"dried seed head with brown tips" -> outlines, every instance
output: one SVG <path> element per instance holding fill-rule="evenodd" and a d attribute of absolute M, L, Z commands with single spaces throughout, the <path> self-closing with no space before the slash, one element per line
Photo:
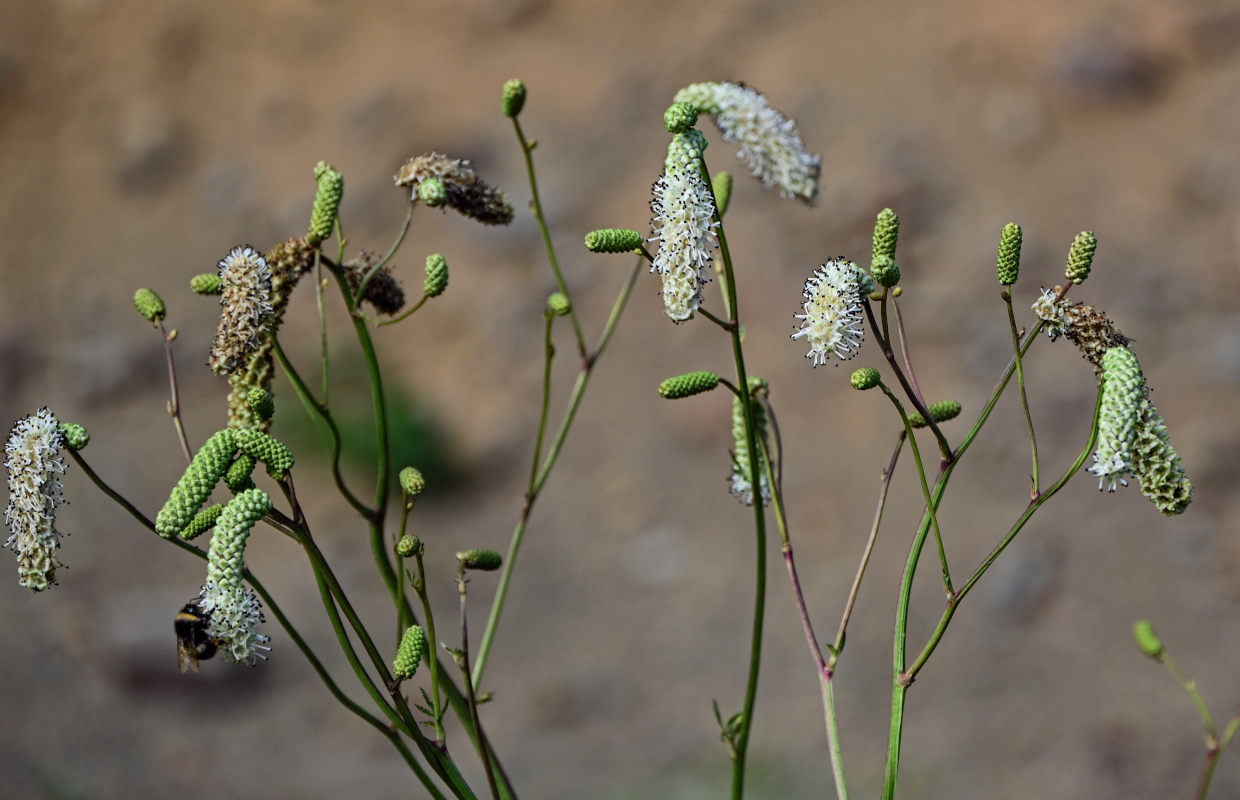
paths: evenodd
<path fill-rule="evenodd" d="M 395 177 L 396 186 L 412 187 L 412 199 L 417 200 L 420 183 L 429 178 L 436 178 L 441 181 L 446 191 L 446 204 L 463 214 L 487 225 L 506 225 L 512 222 L 514 211 L 503 192 L 485 182 L 474 173 L 467 160 L 453 159 L 436 152 L 413 157 L 401 167 Z"/>
<path fill-rule="evenodd" d="M 209 365 L 216 374 L 229 374 L 244 364 L 248 354 L 259 347 L 263 322 L 272 310 L 270 300 L 272 276 L 264 258 L 247 244 L 234 248 L 219 264 L 222 291 L 220 324 L 210 354 Z"/>
<path fill-rule="evenodd" d="M 391 316 L 400 311 L 405 302 L 405 293 L 399 281 L 392 275 L 391 266 L 387 265 L 374 274 L 366 285 L 362 300 L 367 302 L 380 314 Z M 361 251 L 357 257 L 345 264 L 346 274 L 351 291 L 356 293 L 368 274 L 380 260 L 376 255 L 367 251 Z"/>

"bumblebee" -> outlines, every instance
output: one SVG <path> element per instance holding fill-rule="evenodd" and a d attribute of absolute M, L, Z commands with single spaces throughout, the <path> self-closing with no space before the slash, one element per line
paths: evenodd
<path fill-rule="evenodd" d="M 192 668 L 196 673 L 199 669 L 199 661 L 212 658 L 218 649 L 218 641 L 210 635 L 209 630 L 211 621 L 209 613 L 202 610 L 194 600 L 184 606 L 174 619 L 174 628 L 177 640 L 177 654 L 179 669 L 183 673 Z"/>

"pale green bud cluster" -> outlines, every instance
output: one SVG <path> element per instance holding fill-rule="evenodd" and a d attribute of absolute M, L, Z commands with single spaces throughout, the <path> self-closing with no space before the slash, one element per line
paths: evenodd
<path fill-rule="evenodd" d="M 744 410 L 741 398 L 734 396 L 732 404 L 733 469 L 730 481 L 730 493 L 745 505 L 753 505 L 754 493 L 751 478 L 751 460 L 745 428 Z M 765 407 L 755 400 L 751 405 L 755 430 L 755 440 L 758 446 L 757 463 L 760 481 L 761 501 L 764 505 L 770 501 L 770 489 L 765 470 L 764 444 L 769 445 Z M 752 375 L 749 379 L 749 389 L 751 397 L 768 386 L 765 380 Z"/>
<path fill-rule="evenodd" d="M 241 585 L 246 540 L 252 528 L 272 508 L 270 497 L 263 491 L 257 488 L 244 491 L 233 498 L 219 515 L 215 523 L 215 530 L 208 552 L 208 581 L 223 589 L 234 589 Z"/>
<path fill-rule="evenodd" d="M 89 444 L 90 436 L 84 426 L 76 423 L 61 423 L 60 428 L 64 441 L 64 446 L 72 451 L 79 451 L 85 448 Z"/>
<path fill-rule="evenodd" d="M 410 680 L 414 675 L 427 648 L 427 638 L 425 632 L 421 626 L 415 624 L 406 629 L 402 637 L 393 665 L 394 678 L 398 681 Z"/>
<path fill-rule="evenodd" d="M 313 247 L 330 237 L 335 226 L 344 189 L 344 179 L 342 174 L 326 162 L 320 161 L 315 167 L 314 172 L 317 189 L 312 209 L 312 215 L 306 239 Z"/>
<path fill-rule="evenodd" d="M 707 371 L 695 371 L 666 379 L 659 385 L 658 394 L 665 399 L 679 399 L 710 391 L 717 387 L 720 380 L 717 374 Z"/>
<path fill-rule="evenodd" d="M 1088 278 L 1097 245 L 1096 235 L 1089 231 L 1083 231 L 1075 237 L 1069 251 L 1065 273 L 1067 280 L 1080 285 Z"/>
<path fill-rule="evenodd" d="M 1145 396 L 1145 383 L 1136 356 L 1127 347 L 1112 347 L 1102 358 L 1102 394 L 1099 415 L 1099 429 L 1095 463 L 1089 470 L 1099 477 L 1100 489 L 1105 485 L 1113 491 L 1117 482 L 1127 484 L 1123 477 L 1133 471 L 1132 454 L 1139 413 L 1139 403 Z"/>
<path fill-rule="evenodd" d="M 275 408 L 274 398 L 271 392 L 262 387 L 253 387 L 247 395 L 247 402 L 257 419 L 264 422 L 269 420 L 273 417 Z"/>
<path fill-rule="evenodd" d="M 399 483 L 403 491 L 410 496 L 418 496 L 426 489 L 426 482 L 422 473 L 416 468 L 412 466 L 406 466 L 399 472 Z"/>
<path fill-rule="evenodd" d="M 477 548 L 456 553 L 456 558 L 463 569 L 486 571 L 495 571 L 502 565 L 502 557 L 498 552 L 488 549 Z"/>
<path fill-rule="evenodd" d="M 168 500 L 158 513 L 155 522 L 156 531 L 166 539 L 176 535 L 189 524 L 226 471 L 237 448 L 234 429 L 226 428 L 211 436 L 196 453 L 187 469 L 172 491 Z"/>
<path fill-rule="evenodd" d="M 1149 620 L 1142 619 L 1137 621 L 1133 627 L 1133 635 L 1134 641 L 1143 654 L 1153 659 L 1160 660 L 1164 650 L 1164 646 Z"/>
<path fill-rule="evenodd" d="M 862 367 L 852 373 L 850 380 L 851 385 L 855 389 L 864 391 L 876 387 L 881 381 L 881 375 L 877 369 L 870 367 Z"/>
<path fill-rule="evenodd" d="M 672 133 L 683 133 L 694 127 L 698 119 L 698 109 L 690 102 L 677 102 L 670 106 L 664 114 L 664 122 L 667 130 Z"/>
<path fill-rule="evenodd" d="M 712 189 L 715 199 L 718 215 L 721 217 L 725 214 L 729 206 L 733 185 L 733 177 L 731 173 L 727 171 L 722 171 L 712 176 Z"/>
<path fill-rule="evenodd" d="M 409 534 L 404 534 L 398 541 L 395 548 L 398 555 L 403 558 L 407 558 L 422 554 L 424 547 L 419 538 Z"/>
<path fill-rule="evenodd" d="M 561 292 L 554 292 L 548 297 L 547 304 L 548 311 L 555 316 L 563 316 L 568 314 L 571 310 L 571 302 L 567 295 Z"/>
<path fill-rule="evenodd" d="M 223 504 L 215 503 L 199 511 L 187 527 L 179 533 L 179 538 L 187 541 L 195 538 L 211 528 L 216 524 L 224 508 Z"/>
<path fill-rule="evenodd" d="M 193 292 L 202 295 L 221 295 L 223 282 L 218 273 L 202 273 L 192 277 L 190 281 L 190 287 Z"/>
<path fill-rule="evenodd" d="M 148 288 L 138 288 L 134 294 L 134 305 L 138 312 L 146 319 L 156 325 L 166 317 L 166 307 L 161 298 L 152 290 Z"/>
<path fill-rule="evenodd" d="M 699 163 L 708 144 L 703 134 L 699 130 L 692 128 L 684 132 L 674 134 L 669 144 L 665 162 L 665 169 L 670 173 L 678 173 L 687 169 L 695 171 L 699 170 Z"/>
<path fill-rule="evenodd" d="M 445 257 L 438 253 L 434 253 L 427 257 L 425 269 L 424 293 L 429 297 L 436 297 L 442 294 L 448 286 L 449 276 L 448 266 Z"/>
<path fill-rule="evenodd" d="M 642 235 L 637 230 L 613 228 L 599 229 L 589 232 L 584 239 L 585 246 L 589 251 L 597 253 L 622 253 L 631 252 L 641 247 L 644 241 Z"/>
<path fill-rule="evenodd" d="M 252 474 L 257 462 L 254 457 L 242 451 L 237 457 L 224 476 L 225 485 L 235 494 L 242 492 L 255 486 L 252 478 Z"/>
<path fill-rule="evenodd" d="M 447 189 L 443 181 L 436 177 L 428 177 L 417 186 L 417 199 L 432 209 L 441 207 L 447 202 Z"/>
<path fill-rule="evenodd" d="M 1016 222 L 1009 222 L 1003 228 L 997 254 L 996 269 L 999 283 L 1004 286 L 1010 286 L 1018 280 L 1019 266 L 1022 243 L 1022 230 Z"/>
<path fill-rule="evenodd" d="M 961 413 L 962 407 L 958 401 L 946 400 L 930 404 L 927 408 L 931 418 L 936 424 L 954 419 Z M 928 423 L 919 412 L 914 411 L 908 415 L 910 426 L 917 429 L 927 427 Z"/>
<path fill-rule="evenodd" d="M 260 430 L 251 428 L 236 430 L 236 445 L 243 453 L 265 464 L 268 474 L 277 480 L 282 479 L 294 463 L 294 458 L 288 447 L 274 437 Z"/>
<path fill-rule="evenodd" d="M 513 118 L 520 114 L 526 100 L 527 91 L 524 83 L 520 79 L 514 78 L 505 82 L 502 88 L 501 108 L 502 112 L 506 117 Z"/>
<path fill-rule="evenodd" d="M 898 215 L 890 208 L 885 208 L 877 215 L 873 235 L 872 253 L 874 258 L 885 257 L 894 259 L 898 241 L 898 234 L 900 221 Z"/>
<path fill-rule="evenodd" d="M 900 269 L 893 258 L 883 255 L 873 257 L 871 269 L 871 274 L 874 282 L 881 286 L 890 288 L 898 284 L 901 278 Z"/>
<path fill-rule="evenodd" d="M 1142 493 L 1166 516 L 1181 514 L 1193 500 L 1193 487 L 1188 479 L 1180 458 L 1170 442 L 1166 426 L 1161 415 L 1147 396 L 1141 399 L 1137 426 L 1132 449 L 1133 472 L 1139 481 Z"/>

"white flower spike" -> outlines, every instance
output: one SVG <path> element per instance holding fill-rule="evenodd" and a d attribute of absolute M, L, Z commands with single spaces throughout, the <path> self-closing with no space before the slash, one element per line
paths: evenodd
<path fill-rule="evenodd" d="M 850 360 L 859 349 L 864 335 L 862 320 L 861 273 L 857 265 L 841 257 L 829 261 L 816 270 L 805 282 L 803 314 L 794 314 L 801 322 L 800 329 L 790 337 L 795 340 L 804 337 L 811 347 L 805 356 L 812 359 L 815 367 L 827 363 L 833 356 L 840 361 Z"/>

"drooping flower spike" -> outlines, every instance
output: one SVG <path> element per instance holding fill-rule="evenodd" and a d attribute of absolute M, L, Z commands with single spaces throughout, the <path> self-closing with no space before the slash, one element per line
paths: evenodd
<path fill-rule="evenodd" d="M 811 205 L 817 200 L 822 157 L 806 150 L 794 121 L 773 107 L 761 93 L 743 84 L 731 82 L 703 82 L 687 86 L 676 94 L 674 101 L 692 103 L 700 112 L 713 118 L 725 141 L 739 145 L 738 155 L 750 168 L 754 176 L 766 187 L 777 186 L 783 196 L 796 198 Z"/>
<path fill-rule="evenodd" d="M 806 355 L 816 366 L 828 363 L 832 356 L 841 361 L 851 359 L 857 352 L 863 339 L 861 273 L 855 264 L 841 257 L 829 261 L 817 269 L 805 282 L 803 313 L 793 315 L 801 321 L 800 329 L 790 337 L 795 340 L 804 337 L 810 348 Z"/>
<path fill-rule="evenodd" d="M 219 644 L 221 652 L 231 661 L 253 664 L 256 658 L 266 659 L 268 637 L 257 632 L 257 626 L 263 619 L 260 601 L 243 583 L 245 545 L 251 529 L 272 508 L 269 496 L 260 489 L 249 489 L 235 496 L 218 516 L 208 553 L 208 575 L 197 603 L 210 621 L 209 633 Z"/>
<path fill-rule="evenodd" d="M 13 426 L 5 446 L 5 466 L 8 471 L 9 503 L 5 510 L 5 520 L 11 533 L 3 545 L 12 549 L 17 553 L 20 585 L 39 592 L 55 584 L 55 569 L 61 565 L 53 555 L 60 546 L 61 533 L 55 527 L 55 509 L 64 503 L 59 475 L 64 473 L 65 466 L 58 453 L 64 445 L 64 436 L 60 424 L 49 409 L 45 407 L 19 421 Z"/>

